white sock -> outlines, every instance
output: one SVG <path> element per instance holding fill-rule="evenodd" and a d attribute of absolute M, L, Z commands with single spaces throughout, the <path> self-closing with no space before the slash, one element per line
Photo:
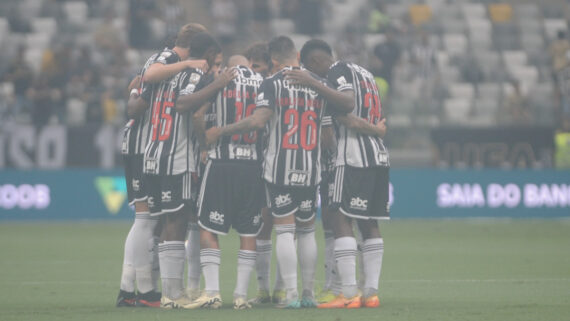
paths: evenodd
<path fill-rule="evenodd" d="M 200 278 L 201 274 L 200 263 L 200 233 L 198 224 L 194 223 L 189 223 L 188 228 L 188 241 L 186 249 L 186 256 L 188 263 L 187 278 L 188 276 L 187 284 L 188 289 L 200 289 Z"/>
<path fill-rule="evenodd" d="M 135 285 L 136 273 L 134 265 L 134 250 L 136 229 L 135 226 L 136 220 L 135 216 L 135 223 L 133 223 L 125 241 L 124 248 L 124 254 L 122 270 L 120 285 L 120 289 L 127 292 L 135 292 Z"/>
<path fill-rule="evenodd" d="M 147 293 L 157 289 L 156 285 L 153 281 L 153 274 L 155 246 L 154 229 L 158 223 L 158 219 L 152 217 L 148 214 L 137 214 L 135 220 L 133 227 L 134 233 L 134 242 L 133 246 L 134 254 L 134 266 L 136 274 L 136 279 L 138 291 L 140 293 Z"/>
<path fill-rule="evenodd" d="M 183 281 L 185 257 L 184 241 L 165 241 L 159 244 L 159 257 L 160 271 L 162 283 L 162 291 L 163 295 L 171 299 L 179 299 L 183 294 L 183 287 L 184 289 Z"/>
<path fill-rule="evenodd" d="M 323 288 L 325 290 L 332 289 L 333 277 L 333 271 L 335 263 L 334 256 L 334 234 L 332 230 L 324 230 L 325 240 L 325 282 Z"/>
<path fill-rule="evenodd" d="M 342 292 L 346 298 L 354 297 L 357 293 L 356 274 L 356 259 L 357 245 L 354 237 L 342 237 L 335 240 L 335 258 L 342 285 Z"/>
<path fill-rule="evenodd" d="M 200 249 L 200 260 L 204 276 L 205 286 L 205 290 L 208 295 L 218 294 L 220 290 L 219 285 L 219 268 L 221 261 L 221 251 L 217 249 L 210 248 Z"/>
<path fill-rule="evenodd" d="M 355 235 L 357 243 L 357 261 L 358 275 L 357 273 L 358 279 L 357 278 L 358 287 L 359 289 L 363 289 L 364 284 L 365 280 L 365 271 L 363 261 L 363 252 L 362 254 L 363 239 L 362 235 L 359 229 L 357 227 Z"/>
<path fill-rule="evenodd" d="M 365 240 L 363 246 L 362 250 L 363 256 L 363 263 L 366 277 L 364 287 L 364 293 L 365 297 L 373 295 L 377 293 L 378 289 L 379 280 L 381 272 L 382 260 L 384 249 L 383 238 L 373 238 Z"/>
<path fill-rule="evenodd" d="M 295 224 L 281 224 L 275 225 L 276 235 L 276 254 L 280 272 L 287 295 L 289 300 L 294 300 L 298 298 L 297 283 L 297 257 L 295 247 L 294 235 L 295 231 Z"/>
<path fill-rule="evenodd" d="M 256 240 L 256 248 L 257 252 L 256 263 L 256 270 L 259 289 L 266 291 L 270 291 L 270 270 L 271 266 L 272 244 L 272 240 Z"/>
<path fill-rule="evenodd" d="M 301 273 L 303 288 L 303 295 L 306 296 L 314 297 L 314 283 L 317 255 L 317 246 L 315 236 L 315 229 L 314 225 L 309 227 L 299 227 L 296 229 L 297 235 L 297 248 Z"/>
<path fill-rule="evenodd" d="M 234 297 L 247 297 L 247 292 L 251 273 L 255 265 L 256 261 L 256 251 L 244 250 L 239 250 L 238 254 L 237 269 L 237 279 L 236 286 L 234 292 Z"/>
<path fill-rule="evenodd" d="M 342 282 L 336 264 L 334 264 L 332 271 L 332 281 L 331 288 L 332 292 L 336 295 L 338 295 L 342 293 Z"/>
<path fill-rule="evenodd" d="M 274 292 L 277 291 L 281 290 L 284 288 L 284 284 L 282 276 L 280 271 L 279 264 L 276 264 L 275 278 L 275 282 L 273 290 Z"/>
<path fill-rule="evenodd" d="M 153 257 L 152 278 L 152 283 L 155 290 L 158 291 L 159 287 L 158 288 L 158 283 L 160 280 L 160 268 L 159 261 L 158 248 L 159 238 L 155 236 L 156 237 L 153 237 L 154 244 L 153 253 Z"/>

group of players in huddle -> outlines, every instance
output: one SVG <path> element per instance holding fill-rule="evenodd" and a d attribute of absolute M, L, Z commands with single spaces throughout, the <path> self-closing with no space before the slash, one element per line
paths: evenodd
<path fill-rule="evenodd" d="M 122 274 L 117 306 L 143 306 L 184 309 L 221 307 L 219 272 L 221 257 L 218 235 L 226 235 L 232 226 L 240 236 L 234 303 L 234 309 L 249 309 L 253 304 L 274 302 L 279 307 L 359 308 L 379 306 L 378 287 L 384 246 L 376 220 L 389 218 L 388 192 L 389 168 L 388 154 L 382 140 L 386 130 L 376 84 L 371 73 L 354 63 L 334 60 L 330 46 L 324 40 L 309 40 L 298 53 L 290 37 L 282 36 L 251 46 L 244 56 L 232 56 L 223 70 L 221 47 L 202 25 L 192 23 L 182 27 L 173 44 L 149 58 L 138 76 L 131 82 L 128 106 L 129 121 L 125 127 L 122 148 L 130 204 L 136 209 L 135 221 L 126 239 Z M 325 285 L 317 297 L 314 293 L 317 246 L 315 238 L 315 219 L 319 194 L 325 235 Z M 276 232 L 277 282 L 270 293 L 270 271 L 273 227 Z M 255 267 L 259 289 L 257 297 L 247 301 L 249 278 Z M 361 285 L 356 280 L 356 257 L 361 254 Z M 297 263 L 301 270 L 302 292 L 297 289 Z M 351 221 L 356 221 L 361 240 L 357 242 Z M 185 261 L 188 265 L 186 287 L 184 280 Z M 204 276 L 204 289 L 200 291 L 200 278 Z M 162 293 L 157 291 L 160 278 Z"/>

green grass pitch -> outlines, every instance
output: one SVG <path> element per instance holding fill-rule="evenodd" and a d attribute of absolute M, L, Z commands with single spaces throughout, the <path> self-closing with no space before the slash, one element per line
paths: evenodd
<path fill-rule="evenodd" d="M 339 310 L 308 309 L 292 311 L 263 306 L 247 311 L 235 311 L 231 309 L 238 241 L 235 233 L 222 239 L 223 250 L 221 274 L 221 283 L 224 306 L 221 310 L 164 311 L 159 309 L 115 308 L 114 303 L 118 290 L 122 259 L 122 246 L 131 223 L 0 223 L 0 320 L 83 320 L 233 320 L 272 320 L 438 320 L 502 320 L 570 320 L 570 221 L 482 221 L 448 220 L 438 221 L 398 220 L 380 225 L 385 239 L 385 253 L 380 289 L 381 308 L 375 309 Z M 322 258 L 322 229 L 317 234 L 320 248 L 316 286 L 323 283 Z M 255 293 L 255 275 L 251 276 L 250 296 Z"/>

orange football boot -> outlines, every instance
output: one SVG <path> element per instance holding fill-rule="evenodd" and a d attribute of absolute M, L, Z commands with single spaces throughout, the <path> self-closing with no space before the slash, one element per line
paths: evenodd
<path fill-rule="evenodd" d="M 325 309 L 330 308 L 348 308 L 346 309 L 360 308 L 361 306 L 361 296 L 362 295 L 358 294 L 351 298 L 345 298 L 343 294 L 340 294 L 333 300 L 329 302 L 320 304 L 316 307 Z"/>
<path fill-rule="evenodd" d="M 380 302 L 378 296 L 376 295 L 372 295 L 372 296 L 365 298 L 363 296 L 362 301 L 362 306 L 369 308 L 375 308 L 380 306 Z"/>

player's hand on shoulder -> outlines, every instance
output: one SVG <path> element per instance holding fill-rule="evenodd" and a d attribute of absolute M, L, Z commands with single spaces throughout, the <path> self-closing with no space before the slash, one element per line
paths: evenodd
<path fill-rule="evenodd" d="M 206 145 L 210 145 L 214 143 L 220 138 L 222 131 L 220 127 L 213 127 L 206 130 L 205 135 L 205 139 Z"/>
<path fill-rule="evenodd" d="M 199 69 L 205 72 L 207 72 L 209 69 L 209 65 L 206 59 L 198 59 L 196 60 L 187 60 L 187 67 L 192 68 Z"/>
<path fill-rule="evenodd" d="M 293 84 L 297 84 L 301 85 L 308 86 L 314 85 L 314 82 L 317 80 L 312 76 L 311 76 L 309 72 L 305 70 L 288 70 L 284 72 L 285 78 L 287 80 Z"/>
<path fill-rule="evenodd" d="M 225 87 L 227 84 L 238 76 L 238 72 L 236 68 L 232 67 L 233 68 L 226 68 L 218 73 L 216 75 L 215 81 L 217 82 L 220 87 Z"/>

